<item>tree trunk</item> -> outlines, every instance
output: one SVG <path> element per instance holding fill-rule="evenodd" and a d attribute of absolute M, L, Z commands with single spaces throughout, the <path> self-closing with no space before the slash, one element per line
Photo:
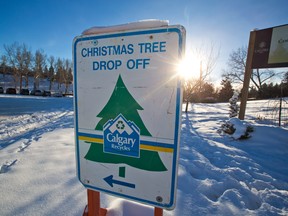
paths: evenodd
<path fill-rule="evenodd" d="M 50 78 L 49 87 L 49 91 L 53 90 L 52 89 L 52 82 Z"/>
<path fill-rule="evenodd" d="M 25 88 L 28 88 L 29 84 L 29 79 L 27 74 L 25 77 Z"/>
<path fill-rule="evenodd" d="M 19 92 L 21 92 L 22 88 L 22 82 L 23 78 L 22 77 L 22 73 L 20 73 L 20 88 Z"/>
<path fill-rule="evenodd" d="M 186 100 L 185 113 L 189 112 L 188 111 L 188 108 L 189 102 L 190 101 Z"/>

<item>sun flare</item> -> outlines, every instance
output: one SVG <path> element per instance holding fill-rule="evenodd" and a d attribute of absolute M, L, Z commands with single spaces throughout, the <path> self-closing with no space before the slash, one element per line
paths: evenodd
<path fill-rule="evenodd" d="M 200 60 L 193 55 L 188 53 L 188 54 L 186 53 L 185 57 L 181 60 L 177 67 L 178 73 L 182 79 L 186 79 L 187 80 L 192 78 L 198 75 L 200 71 Z"/>

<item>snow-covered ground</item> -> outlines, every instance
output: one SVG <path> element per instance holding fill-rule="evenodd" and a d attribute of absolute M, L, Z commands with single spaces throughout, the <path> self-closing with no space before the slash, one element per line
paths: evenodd
<path fill-rule="evenodd" d="M 256 109 L 264 105 L 267 101 L 248 102 L 247 119 L 254 127 L 251 138 L 246 140 L 235 140 L 231 137 L 218 134 L 217 130 L 223 122 L 228 119 L 228 103 L 208 104 L 195 104 L 190 107 L 190 112 L 182 114 L 182 123 L 178 178 L 177 201 L 176 208 L 172 211 L 164 211 L 164 216 L 220 215 L 288 215 L 288 130 L 263 124 L 254 119 Z M 21 215 L 82 215 L 86 202 L 86 190 L 79 182 L 76 176 L 74 142 L 73 102 L 72 98 L 53 98 L 14 96 L 0 95 L 0 212 L 0 216 Z M 145 216 L 153 215 L 153 208 L 133 202 L 110 196 L 101 193 L 101 206 L 108 209 L 108 216 Z"/>

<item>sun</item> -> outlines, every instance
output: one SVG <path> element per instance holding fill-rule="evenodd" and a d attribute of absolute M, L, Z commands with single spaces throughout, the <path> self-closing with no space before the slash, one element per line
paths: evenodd
<path fill-rule="evenodd" d="M 191 53 L 186 53 L 185 57 L 181 60 L 177 66 L 177 69 L 179 76 L 183 79 L 187 80 L 192 79 L 192 78 L 197 76 L 200 72 L 200 67 L 201 61 Z"/>

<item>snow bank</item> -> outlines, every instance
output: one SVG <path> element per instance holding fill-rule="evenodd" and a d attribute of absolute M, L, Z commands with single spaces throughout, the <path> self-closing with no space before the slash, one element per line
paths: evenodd
<path fill-rule="evenodd" d="M 168 26 L 169 22 L 166 20 L 157 20 L 151 19 L 149 20 L 143 20 L 135 22 L 133 22 L 125 24 L 110 26 L 96 26 L 83 31 L 82 34 L 82 35 L 86 35 L 97 34 L 114 32 L 119 31 L 135 30 L 140 29 L 145 29 L 152 28 L 163 27 Z"/>
<path fill-rule="evenodd" d="M 245 136 L 247 131 L 247 127 L 248 127 L 246 122 L 244 121 L 242 121 L 238 118 L 230 118 L 229 120 L 230 124 L 231 122 L 233 126 L 235 130 L 235 131 L 231 136 L 235 139 L 239 139 L 244 136 Z"/>
<path fill-rule="evenodd" d="M 129 201 L 122 199 L 118 198 L 116 199 L 110 203 L 109 207 L 107 208 L 108 212 L 107 216 L 124 216 L 131 215 L 143 216 L 150 216 L 154 215 L 154 209 L 153 207 L 149 207 L 145 205 L 134 202 Z"/>

